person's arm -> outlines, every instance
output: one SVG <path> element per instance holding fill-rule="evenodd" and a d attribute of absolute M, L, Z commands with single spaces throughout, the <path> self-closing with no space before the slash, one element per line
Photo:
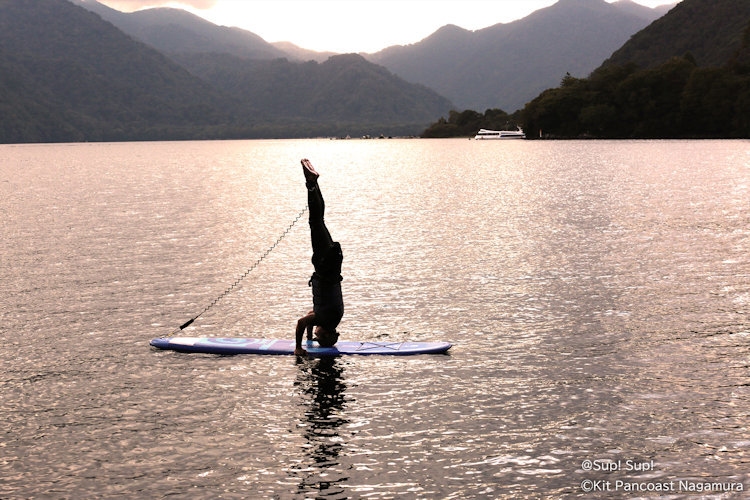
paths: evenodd
<path fill-rule="evenodd" d="M 308 341 L 312 341 L 313 339 L 313 331 L 315 324 L 314 326 L 313 322 L 310 322 L 307 326 L 307 339 Z"/>
<path fill-rule="evenodd" d="M 302 340 L 306 329 L 312 326 L 315 319 L 315 313 L 311 311 L 306 315 L 299 319 L 297 324 L 296 331 L 296 336 L 295 355 L 302 356 L 308 354 L 302 347 Z"/>

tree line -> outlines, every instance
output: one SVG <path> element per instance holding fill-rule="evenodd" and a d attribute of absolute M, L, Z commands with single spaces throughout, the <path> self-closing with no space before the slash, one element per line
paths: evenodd
<path fill-rule="evenodd" d="M 502 129 L 513 128 L 517 122 L 531 139 L 544 138 L 750 138 L 750 63 L 739 55 L 722 67 L 699 67 L 690 53 L 680 57 L 674 57 L 662 64 L 651 68 L 639 68 L 635 63 L 613 64 L 600 67 L 587 78 L 564 77 L 559 87 L 546 90 L 519 111 L 511 115 L 499 110 L 489 110 L 483 115 L 474 111 L 451 112 L 447 120 L 443 117 L 422 133 L 426 137 L 473 136 L 479 128 Z"/>
<path fill-rule="evenodd" d="M 517 119 L 518 113 L 510 115 L 500 109 L 487 109 L 484 114 L 471 110 L 467 110 L 460 112 L 454 110 L 449 113 L 448 119 L 442 117 L 436 122 L 429 126 L 421 135 L 421 137 L 428 138 L 442 138 L 453 137 L 474 136 L 480 128 L 495 130 L 515 130 L 519 124 Z"/>
<path fill-rule="evenodd" d="M 572 138 L 725 138 L 750 137 L 750 68 L 737 64 L 720 67 L 698 67 L 690 54 L 680 57 L 675 57 L 655 68 L 640 69 L 633 63 L 604 66 L 585 79 L 574 78 L 568 75 L 563 78 L 560 87 L 547 90 L 525 106 L 521 113 L 521 122 L 529 137 Z"/>

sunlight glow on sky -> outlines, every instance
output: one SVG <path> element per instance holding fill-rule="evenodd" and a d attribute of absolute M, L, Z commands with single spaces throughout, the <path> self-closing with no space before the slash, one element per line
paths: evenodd
<path fill-rule="evenodd" d="M 375 52 L 392 45 L 415 43 L 428 36 L 443 25 L 454 24 L 470 30 L 474 30 L 522 18 L 537 10 L 554 4 L 557 0 L 179 0 L 98 0 L 118 10 L 129 11 L 147 7 L 162 6 L 182 8 L 219 25 L 236 26 L 252 32 L 269 42 L 289 41 L 304 48 L 318 51 L 349 52 Z M 651 7 L 671 3 L 676 0 L 637 0 L 637 3 Z"/>

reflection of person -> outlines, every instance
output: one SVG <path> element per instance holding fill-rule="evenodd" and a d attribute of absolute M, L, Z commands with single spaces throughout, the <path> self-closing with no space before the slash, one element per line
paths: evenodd
<path fill-rule="evenodd" d="M 297 321 L 295 355 L 305 355 L 306 351 L 302 347 L 303 335 L 306 329 L 308 341 L 312 339 L 313 329 L 315 338 L 322 347 L 331 347 L 337 342 L 339 334 L 336 329 L 344 313 L 344 307 L 340 283 L 342 279 L 341 268 L 343 257 L 339 243 L 333 241 L 324 221 L 325 204 L 317 182 L 319 176 L 308 159 L 302 159 L 302 164 L 308 192 L 309 220 L 313 252 L 312 261 L 315 271 L 309 282 L 313 296 L 313 310 Z"/>
<path fill-rule="evenodd" d="M 297 426 L 306 443 L 303 448 L 306 458 L 296 467 L 292 467 L 291 474 L 299 479 L 298 495 L 307 498 L 331 497 L 336 498 L 347 498 L 346 491 L 342 486 L 348 482 L 350 472 L 339 458 L 345 451 L 347 442 L 352 436 L 346 425 L 350 423 L 347 407 L 355 402 L 353 396 L 346 394 L 347 386 L 343 363 L 340 358 L 333 356 L 326 356 L 310 361 L 297 359 L 298 372 L 295 378 L 294 385 L 304 411 L 300 413 L 300 420 Z"/>

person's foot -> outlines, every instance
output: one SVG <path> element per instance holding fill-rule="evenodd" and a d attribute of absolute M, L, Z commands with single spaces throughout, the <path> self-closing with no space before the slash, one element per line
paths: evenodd
<path fill-rule="evenodd" d="M 316 181 L 319 175 L 313 167 L 311 163 L 308 159 L 302 159 L 301 162 L 306 181 L 311 182 Z"/>

